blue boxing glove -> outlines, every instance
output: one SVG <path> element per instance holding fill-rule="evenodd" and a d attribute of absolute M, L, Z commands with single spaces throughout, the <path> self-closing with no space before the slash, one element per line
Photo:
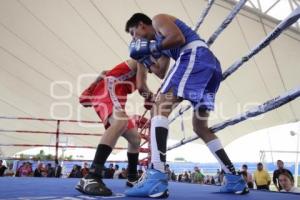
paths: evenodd
<path fill-rule="evenodd" d="M 133 40 L 130 44 L 129 49 L 130 53 L 130 57 L 134 59 L 138 60 L 144 57 L 144 56 L 148 56 L 152 55 L 155 59 L 157 59 L 162 55 L 161 51 L 161 47 L 162 39 L 158 40 L 154 40 L 148 41 L 147 39 L 141 38 L 142 39 Z"/>
<path fill-rule="evenodd" d="M 149 56 L 145 56 L 139 59 L 138 62 L 144 65 L 144 67 L 148 69 L 150 73 L 151 71 L 150 67 L 154 64 L 156 64 L 150 59 L 152 58 L 148 55 Z"/>
<path fill-rule="evenodd" d="M 152 40 L 149 42 L 149 46 L 151 54 L 153 57 L 153 58 L 157 59 L 161 57 L 162 55 L 162 42 L 164 38 L 163 36 L 158 35 L 156 38 L 156 40 Z"/>
<path fill-rule="evenodd" d="M 148 56 L 151 55 L 151 52 L 149 48 L 149 41 L 145 39 L 141 38 L 141 39 L 134 40 L 131 42 L 129 47 L 130 57 L 136 60 L 138 60 L 144 57 L 144 56 Z"/>

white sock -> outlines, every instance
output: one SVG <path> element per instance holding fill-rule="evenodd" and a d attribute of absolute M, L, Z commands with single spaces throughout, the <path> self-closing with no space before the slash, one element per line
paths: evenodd
<path fill-rule="evenodd" d="M 151 119 L 151 128 L 150 132 L 151 138 L 151 162 L 153 165 L 154 169 L 158 170 L 165 173 L 166 152 L 167 142 L 168 129 L 169 121 L 167 117 L 159 115 L 160 116 L 156 116 Z"/>
<path fill-rule="evenodd" d="M 214 139 L 206 144 L 215 157 L 218 161 L 225 173 L 235 173 L 235 171 L 233 165 L 229 159 L 223 148 L 223 147 L 219 139 Z"/>

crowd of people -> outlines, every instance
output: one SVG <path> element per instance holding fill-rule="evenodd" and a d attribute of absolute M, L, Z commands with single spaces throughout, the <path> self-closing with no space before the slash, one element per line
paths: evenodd
<path fill-rule="evenodd" d="M 289 192 L 300 193 L 300 188 L 294 186 L 294 178 L 292 173 L 284 167 L 284 162 L 281 160 L 277 160 L 277 169 L 273 171 L 272 177 L 265 169 L 261 162 L 257 163 L 257 169 L 252 173 L 250 173 L 246 164 L 244 164 L 239 172 L 243 175 L 243 177 L 247 183 L 249 188 L 253 189 L 270 191 L 272 182 L 274 185 L 274 189 L 281 192 Z M 62 177 L 62 168 L 56 161 L 54 168 L 51 163 L 47 163 L 39 162 L 33 171 L 32 162 L 23 162 L 15 171 L 13 168 L 13 163 L 9 163 L 6 167 L 0 159 L 0 176 L 30 177 Z M 180 182 L 197 184 L 216 185 L 222 185 L 224 181 L 224 171 L 218 169 L 215 175 L 206 174 L 197 166 L 194 167 L 193 171 L 189 170 L 184 171 L 181 173 L 175 173 L 175 171 L 170 169 L 170 167 L 167 163 L 166 167 L 166 171 L 169 181 L 173 181 Z M 102 177 L 106 179 L 127 179 L 128 170 L 124 167 L 120 169 L 119 165 L 110 163 L 105 169 L 102 174 Z M 82 166 L 75 164 L 70 172 L 67 173 L 66 177 L 71 178 L 81 178 L 88 174 L 90 166 L 87 162 L 83 162 Z M 138 175 L 140 178 L 146 169 L 139 165 Z"/>
<path fill-rule="evenodd" d="M 273 171 L 272 179 L 268 171 L 265 170 L 263 165 L 261 162 L 257 163 L 257 169 L 252 173 L 250 173 L 246 164 L 243 164 L 241 169 L 239 172 L 243 177 L 247 184 L 250 189 L 255 189 L 259 190 L 270 191 L 271 190 L 270 186 L 273 181 L 275 191 L 283 192 L 287 192 L 300 193 L 300 188 L 294 186 L 294 179 L 293 174 L 289 170 L 284 167 L 284 162 L 281 160 L 277 160 L 277 169 Z M 224 171 L 218 169 L 215 175 L 205 175 L 196 165 L 193 172 L 189 171 L 185 171 L 177 175 L 173 171 L 169 169 L 169 165 L 166 166 L 166 171 L 169 176 L 169 180 L 181 182 L 201 184 L 214 185 L 220 185 L 224 184 Z"/>
<path fill-rule="evenodd" d="M 115 165 L 111 163 L 108 167 L 105 168 L 102 173 L 102 177 L 106 179 L 127 179 L 128 177 L 128 169 L 124 167 L 120 169 L 119 165 L 117 164 L 115 164 Z M 72 170 L 68 176 L 68 178 L 81 178 L 85 176 L 89 173 L 89 167 L 88 163 L 85 162 L 82 167 L 79 165 L 74 165 Z M 140 168 L 138 171 L 138 175 L 139 177 L 143 174 L 143 170 Z"/>
<path fill-rule="evenodd" d="M 0 176 L 5 176 L 24 177 L 57 177 L 57 178 L 61 177 L 62 173 L 62 168 L 58 163 L 58 161 L 55 161 L 55 165 L 53 168 L 51 163 L 44 164 L 46 163 L 40 162 L 38 163 L 35 169 L 34 170 L 33 165 L 32 163 L 28 161 L 24 162 L 19 166 L 18 165 L 17 169 L 13 169 L 13 163 L 8 163 L 7 166 L 3 165 L 3 161 L 1 159 L 0 161 Z"/>

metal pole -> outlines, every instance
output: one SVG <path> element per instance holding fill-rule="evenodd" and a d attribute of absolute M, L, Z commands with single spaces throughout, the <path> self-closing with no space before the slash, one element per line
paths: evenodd
<path fill-rule="evenodd" d="M 58 155 L 59 141 L 59 134 L 60 120 L 57 120 L 57 124 L 56 137 L 55 153 L 55 159 L 59 160 L 58 159 Z"/>
<path fill-rule="evenodd" d="M 297 151 L 296 155 L 295 168 L 295 179 L 294 184 L 296 188 L 298 185 L 298 172 L 299 158 L 299 152 L 298 154 L 299 148 L 299 136 L 300 138 L 299 134 L 300 135 L 298 131 L 297 134 Z"/>

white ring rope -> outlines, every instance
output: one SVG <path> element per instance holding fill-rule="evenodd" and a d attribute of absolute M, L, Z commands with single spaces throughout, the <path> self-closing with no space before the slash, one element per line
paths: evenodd
<path fill-rule="evenodd" d="M 281 95 L 262 104 L 256 107 L 255 107 L 244 113 L 235 117 L 225 121 L 212 126 L 210 129 L 213 133 L 215 133 L 227 127 L 227 126 L 231 126 L 246 120 L 265 113 L 275 109 L 299 97 L 300 95 L 300 87 L 298 87 L 293 90 L 290 90 Z M 198 139 L 200 137 L 196 135 L 183 140 L 180 142 L 173 145 L 167 148 L 169 149 L 166 150 L 171 150 L 178 147 L 183 145 L 184 144 L 191 142 Z"/>
<path fill-rule="evenodd" d="M 197 32 L 200 26 L 203 22 L 205 18 L 210 10 L 214 2 L 214 0 L 209 0 L 207 6 L 202 12 L 199 18 L 197 23 L 193 29 L 196 33 Z"/>
<path fill-rule="evenodd" d="M 220 34 L 231 22 L 238 13 L 240 11 L 247 1 L 248 0 L 240 0 L 235 6 L 229 14 L 218 28 L 210 37 L 207 41 L 207 45 L 210 46 L 211 46 L 216 39 Z"/>
<path fill-rule="evenodd" d="M 298 7 L 287 17 L 283 20 L 274 28 L 272 32 L 271 32 L 255 47 L 247 54 L 232 64 L 223 74 L 223 81 L 228 77 L 231 75 L 238 69 L 246 62 L 255 55 L 268 45 L 275 39 L 285 30 L 290 26 L 296 22 L 300 17 L 300 7 Z M 169 124 L 171 123 L 178 117 L 191 108 L 191 105 L 189 105 L 179 111 L 170 121 Z M 199 137 L 193 135 L 192 139 L 183 140 L 186 142 L 181 141 L 171 147 L 187 143 L 193 141 Z M 169 147 L 168 149 L 169 150 L 169 148 L 173 149 L 173 148 Z"/>

